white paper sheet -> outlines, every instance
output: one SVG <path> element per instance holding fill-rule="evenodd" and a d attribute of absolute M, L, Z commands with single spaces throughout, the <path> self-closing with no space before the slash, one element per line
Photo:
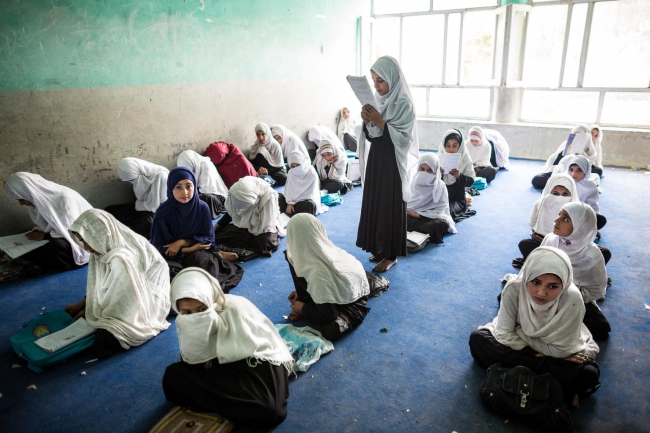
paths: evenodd
<path fill-rule="evenodd" d="M 286 228 L 290 218 L 286 213 L 282 212 L 279 216 L 279 221 L 283 228 Z"/>
<path fill-rule="evenodd" d="M 46 240 L 36 241 L 26 238 L 27 231 L 26 233 L 8 236 L 0 238 L 0 249 L 10 256 L 13 259 L 19 257 L 44 245 L 50 241 Z"/>
<path fill-rule="evenodd" d="M 373 106 L 378 112 L 379 110 L 378 105 L 371 87 L 370 86 L 366 77 L 366 76 L 361 77 L 353 76 L 348 75 L 346 78 L 362 106 L 369 104 Z"/>
<path fill-rule="evenodd" d="M 449 174 L 453 169 L 457 169 L 460 161 L 461 155 L 460 153 L 452 153 L 454 154 L 447 153 L 443 153 L 439 156 L 440 162 L 440 166 L 444 171 L 445 174 Z"/>
<path fill-rule="evenodd" d="M 80 318 L 69 326 L 61 330 L 39 339 L 34 342 L 35 344 L 48 353 L 53 353 L 95 332 L 95 330 L 84 318 Z"/>

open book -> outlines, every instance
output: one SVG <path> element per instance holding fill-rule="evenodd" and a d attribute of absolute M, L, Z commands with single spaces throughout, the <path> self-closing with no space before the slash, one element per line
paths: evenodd
<path fill-rule="evenodd" d="M 4 251 L 8 255 L 13 259 L 14 259 L 23 255 L 44 245 L 50 241 L 44 240 L 39 241 L 31 240 L 26 237 L 27 232 L 22 234 L 0 237 L 0 250 Z"/>
<path fill-rule="evenodd" d="M 89 335 L 93 334 L 95 330 L 84 318 L 80 318 L 69 326 L 59 331 L 34 341 L 36 345 L 48 353 L 52 353 L 61 349 Z"/>
<path fill-rule="evenodd" d="M 412 242 L 417 246 L 418 246 L 422 244 L 428 240 L 430 236 L 427 234 L 411 231 L 407 231 L 407 240 Z"/>

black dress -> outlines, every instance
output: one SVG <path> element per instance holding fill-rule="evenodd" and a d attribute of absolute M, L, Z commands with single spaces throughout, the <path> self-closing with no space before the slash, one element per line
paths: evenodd
<path fill-rule="evenodd" d="M 437 244 L 440 244 L 444 243 L 443 236 L 448 233 L 449 225 L 443 218 L 430 218 L 420 215 L 419 219 L 407 215 L 407 230 L 430 235 L 430 242 Z"/>
<path fill-rule="evenodd" d="M 370 137 L 364 124 L 364 131 L 371 144 L 366 165 L 361 212 L 356 245 L 366 251 L 371 253 L 378 259 L 389 259 L 394 260 L 398 256 L 406 256 L 406 205 L 402 196 L 402 183 L 397 164 L 394 147 L 386 123 L 382 136 L 374 138 Z"/>
<path fill-rule="evenodd" d="M 308 199 L 296 203 L 293 205 L 294 209 L 294 213 L 291 216 L 301 213 L 307 213 L 311 214 L 315 216 L 317 211 L 317 206 L 312 199 Z M 278 199 L 279 209 L 281 213 L 285 212 L 287 207 L 287 203 L 284 194 L 279 194 Z"/>
<path fill-rule="evenodd" d="M 316 321 L 321 324 L 320 329 L 321 334 L 327 339 L 331 341 L 335 341 L 341 338 L 343 334 L 354 329 L 362 323 L 370 308 L 366 307 L 368 297 L 364 296 L 351 303 L 342 305 L 338 304 L 327 303 L 319 304 L 315 303 L 307 291 L 308 284 L 305 278 L 299 277 L 296 275 L 294 267 L 287 260 L 299 301 L 304 303 L 302 310 L 302 316 L 307 319 Z"/>
<path fill-rule="evenodd" d="M 105 208 L 105 211 L 111 214 L 120 222 L 131 229 L 131 230 L 149 240 L 154 213 L 147 211 L 137 211 L 135 208 L 135 204 L 123 204 L 121 205 L 112 205 Z"/>
<path fill-rule="evenodd" d="M 55 238 L 51 237 L 50 233 L 45 233 L 43 240 L 50 241 L 44 245 L 21 256 L 21 258 L 37 264 L 42 268 L 46 270 L 59 271 L 66 271 L 78 269 L 87 265 L 85 264 L 77 265 L 75 261 L 71 245 L 65 238 Z"/>
<path fill-rule="evenodd" d="M 470 187 L 474 184 L 474 179 L 461 173 L 454 183 L 450 185 L 446 185 L 447 187 L 449 200 L 450 212 L 452 219 L 457 222 L 464 218 L 467 208 L 467 204 L 465 196 L 465 189 Z"/>
<path fill-rule="evenodd" d="M 249 367 L 247 359 L 221 364 L 216 358 L 206 363 L 192 365 L 182 361 L 169 365 L 166 369 L 163 379 L 163 389 L 167 400 L 177 405 L 199 411 L 216 413 L 232 421 L 236 424 L 258 429 L 275 427 L 287 417 L 287 399 L 289 395 L 287 371 L 283 365 L 276 366 L 264 360 L 254 367 Z"/>
<path fill-rule="evenodd" d="M 280 243 L 280 239 L 277 233 L 262 233 L 258 235 L 254 235 L 245 228 L 240 228 L 231 223 L 233 218 L 226 212 L 223 217 L 218 222 L 220 228 L 215 234 L 215 244 L 245 249 L 260 253 L 264 256 L 271 257 L 272 253 L 277 249 Z"/>

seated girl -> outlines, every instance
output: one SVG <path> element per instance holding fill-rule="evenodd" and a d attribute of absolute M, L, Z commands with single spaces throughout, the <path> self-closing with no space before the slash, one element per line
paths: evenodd
<path fill-rule="evenodd" d="M 442 178 L 447 187 L 448 193 L 450 213 L 453 220 L 457 222 L 475 214 L 477 212 L 468 210 L 465 195 L 465 188 L 469 188 L 473 185 L 476 175 L 474 171 L 472 161 L 463 142 L 462 134 L 456 129 L 450 129 L 445 132 L 441 143 L 438 150 L 438 157 L 441 163 L 441 168 Z M 461 154 L 458 167 L 446 174 L 442 167 L 443 161 L 447 154 L 455 154 L 456 152 Z"/>
<path fill-rule="evenodd" d="M 169 172 L 167 168 L 136 158 L 128 157 L 121 160 L 118 164 L 118 175 L 121 180 L 132 183 L 136 200 L 135 205 L 131 204 L 113 205 L 106 207 L 105 211 L 111 214 L 119 221 L 141 236 L 149 239 L 154 213 L 163 201 L 167 200 L 166 182 Z"/>
<path fill-rule="evenodd" d="M 277 142 L 281 144 L 282 153 L 286 160 L 291 152 L 296 151 L 300 152 L 310 161 L 309 154 L 305 145 L 299 136 L 282 125 L 276 125 L 271 128 L 273 136 Z"/>
<path fill-rule="evenodd" d="M 105 358 L 117 353 L 143 344 L 156 336 L 171 325 L 165 320 L 170 311 L 169 288 L 169 270 L 165 261 L 151 244 L 124 225 L 107 212 L 95 208 L 83 213 L 72 225 L 69 230 L 71 235 L 90 253 L 86 295 L 80 302 L 68 306 L 63 309 L 76 319 L 84 317 L 90 325 L 96 328 L 93 350 L 97 358 Z"/>
<path fill-rule="evenodd" d="M 555 221 L 553 232 L 545 237 L 541 245 L 558 248 L 566 253 L 572 263 L 574 283 L 581 292 L 586 311 L 583 321 L 597 342 L 606 339 L 612 328 L 595 301 L 605 297 L 608 279 L 605 267 L 606 263 L 600 250 L 593 241 L 596 234 L 596 213 L 587 205 L 580 202 L 571 202 L 564 205 Z"/>
<path fill-rule="evenodd" d="M 561 159 L 566 155 L 577 154 L 585 156 L 592 165 L 596 160 L 596 149 L 592 141 L 590 130 L 586 125 L 578 125 L 571 130 L 570 136 L 574 135 L 571 143 L 567 145 L 568 139 L 563 142 L 554 153 L 550 155 L 541 173 L 533 177 L 532 182 L 533 187 L 537 189 L 543 189 L 546 183 L 554 171 L 554 167 L 557 166 Z"/>
<path fill-rule="evenodd" d="M 182 166 L 187 167 L 194 172 L 197 182 L 195 186 L 201 200 L 207 203 L 211 213 L 212 220 L 216 218 L 225 212 L 225 201 L 228 194 L 228 189 L 218 172 L 215 166 L 208 157 L 204 157 L 192 150 L 185 150 L 178 155 L 177 162 L 177 166 Z"/>
<path fill-rule="evenodd" d="M 321 140 L 326 140 L 332 145 L 341 149 L 344 149 L 344 146 L 337 135 L 332 130 L 325 126 L 317 125 L 310 128 L 308 132 L 308 139 L 315 144 L 316 148 L 319 148 L 321 145 Z"/>
<path fill-rule="evenodd" d="M 225 185 L 228 189 L 236 182 L 243 177 L 250 176 L 257 176 L 257 172 L 253 166 L 237 147 L 233 144 L 222 142 L 216 142 L 209 145 L 204 154 L 205 156 L 209 157 L 216 167 Z"/>
<path fill-rule="evenodd" d="M 533 250 L 540 246 L 542 241 L 546 235 L 553 232 L 554 228 L 554 222 L 561 210 L 562 206 L 570 202 L 579 202 L 575 183 L 569 175 L 565 174 L 555 174 L 549 180 L 544 188 L 541 196 L 534 204 L 529 220 L 529 225 L 532 231 L 530 238 L 524 239 L 518 243 L 519 249 L 523 257 L 513 260 L 513 266 L 517 267 L 521 267 L 526 259 Z"/>
<path fill-rule="evenodd" d="M 215 243 L 211 214 L 207 204 L 200 200 L 195 190 L 196 179 L 193 172 L 185 167 L 176 167 L 170 171 L 167 184 L 167 192 L 169 199 L 160 206 L 154 216 L 150 242 L 168 262 L 172 276 L 184 267 L 199 267 L 204 269 L 218 280 L 226 293 L 238 284 L 243 275 L 243 269 L 232 262 L 239 257 L 233 253 L 221 252 Z"/>
<path fill-rule="evenodd" d="M 278 193 L 266 182 L 262 179 L 253 177 L 244 177 L 234 184 L 229 191 L 229 196 L 226 201 L 226 208 L 227 212 L 214 227 L 216 244 L 239 248 L 248 249 L 268 257 L 278 248 L 281 236 L 284 236 L 284 231 L 278 219 L 279 215 Z"/>
<path fill-rule="evenodd" d="M 284 164 L 284 160 L 280 144 L 272 137 L 270 129 L 268 125 L 261 123 L 256 125 L 255 130 L 257 139 L 250 149 L 249 158 L 250 161 L 257 171 L 259 175 L 268 175 L 274 180 L 279 187 L 286 183 L 287 173 Z"/>
<path fill-rule="evenodd" d="M 593 124 L 588 127 L 591 129 L 592 141 L 594 144 L 596 152 L 596 158 L 592 165 L 591 170 L 592 173 L 596 173 L 599 177 L 603 177 L 602 150 L 602 141 L 604 137 L 604 134 L 601 128 L 597 124 Z"/>
<path fill-rule="evenodd" d="M 485 138 L 493 145 L 495 156 L 496 165 L 495 166 L 501 169 L 510 169 L 509 158 L 509 151 L 510 151 L 508 143 L 501 133 L 497 130 L 486 128 L 482 128 Z"/>
<path fill-rule="evenodd" d="M 350 115 L 350 110 L 345 107 L 341 110 L 337 128 L 338 137 L 346 149 L 356 153 L 357 147 L 357 136 L 355 132 L 355 126 L 357 126 L 357 122 Z"/>
<path fill-rule="evenodd" d="M 181 360 L 168 366 L 165 371 L 162 383 L 166 399 L 174 404 L 197 411 L 217 413 L 241 426 L 258 429 L 271 428 L 281 423 L 287 417 L 288 375 L 293 369 L 293 358 L 272 322 L 245 297 L 223 294 L 218 282 L 201 268 L 186 268 L 177 275 L 171 286 L 171 303 L 173 310 L 177 313 L 176 324 Z"/>
<path fill-rule="evenodd" d="M 80 268 L 88 264 L 89 256 L 71 237 L 68 230 L 77 217 L 92 207 L 80 194 L 69 188 L 44 179 L 40 175 L 27 172 L 17 172 L 10 175 L 5 182 L 5 193 L 7 197 L 18 200 L 21 205 L 28 207 L 31 220 L 35 225 L 32 231 L 26 234 L 27 239 L 36 241 L 47 240 L 46 244 L 21 256 L 26 260 L 37 263 L 42 269 L 58 271 L 66 271 Z"/>
<path fill-rule="evenodd" d="M 287 227 L 287 246 L 286 257 L 296 289 L 288 296 L 292 311 L 288 318 L 294 322 L 304 317 L 320 324 L 319 330 L 326 339 L 334 341 L 361 324 L 370 309 L 366 307 L 369 290 L 368 280 L 362 264 L 354 257 L 329 241 L 324 225 L 313 216 L 308 214 L 300 214 L 290 220 Z"/>
<path fill-rule="evenodd" d="M 477 363 L 485 368 L 499 361 L 503 367 L 510 368 L 521 365 L 530 369 L 537 374 L 550 373 L 563 387 L 565 403 L 577 408 L 579 404 L 579 395 L 595 391 L 599 386 L 599 368 L 594 359 L 600 349 L 582 321 L 586 312 L 580 291 L 573 283 L 573 274 L 570 260 L 564 252 L 552 247 L 540 247 L 530 255 L 518 275 L 508 281 L 501 294 L 501 302 L 497 317 L 490 323 L 480 327 L 470 335 L 469 344 L 472 356 Z"/>
<path fill-rule="evenodd" d="M 278 200 L 280 212 L 292 216 L 301 213 L 308 213 L 315 215 L 320 214 L 320 196 L 319 179 L 314 169 L 301 151 L 293 151 L 288 156 L 288 160 L 290 167 L 284 192 L 283 194 L 279 194 Z"/>
<path fill-rule="evenodd" d="M 481 127 L 475 126 L 470 128 L 468 137 L 469 143 L 465 141 L 465 146 L 473 163 L 474 169 L 476 176 L 485 178 L 488 185 L 494 179 L 498 171 L 496 159 L 496 154 L 494 146 L 486 137 Z"/>
<path fill-rule="evenodd" d="M 579 200 L 591 206 L 596 213 L 598 230 L 604 227 L 607 221 L 605 217 L 599 213 L 599 208 L 598 204 L 599 196 L 598 186 L 590 179 L 591 175 L 591 165 L 588 159 L 581 155 L 571 155 L 562 159 L 557 168 L 560 173 L 567 173 L 572 177 L 575 182 Z"/>
<path fill-rule="evenodd" d="M 320 146 L 317 152 L 314 164 L 317 173 L 320 179 L 320 189 L 327 190 L 328 193 L 334 193 L 339 192 L 342 196 L 353 189 L 352 183 L 347 177 L 348 161 L 347 156 L 343 149 L 327 139 L 323 138 L 320 142 Z"/>
<path fill-rule="evenodd" d="M 420 155 L 418 172 L 413 181 L 411 198 L 407 204 L 407 230 L 428 234 L 431 242 L 438 244 L 444 243 L 443 236 L 447 233 L 457 233 L 455 224 L 450 214 L 447 189 L 441 177 L 438 157 L 432 153 L 425 153 Z"/>

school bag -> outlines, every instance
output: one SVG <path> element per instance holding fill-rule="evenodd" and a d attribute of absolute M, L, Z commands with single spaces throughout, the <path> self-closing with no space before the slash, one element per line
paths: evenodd
<path fill-rule="evenodd" d="M 18 356 L 28 362 L 28 368 L 37 373 L 42 372 L 44 368 L 55 364 L 64 362 L 71 357 L 91 347 L 94 342 L 94 334 L 89 335 L 61 349 L 51 353 L 48 353 L 33 343 L 38 339 L 63 329 L 76 322 L 69 314 L 62 310 L 56 310 L 39 315 L 23 325 L 22 330 L 9 338 L 13 349 Z"/>
<path fill-rule="evenodd" d="M 559 382 L 548 373 L 539 376 L 525 366 L 517 366 L 513 368 L 503 368 L 500 363 L 495 363 L 488 368 L 488 373 L 479 390 L 479 394 L 485 406 L 494 412 L 503 416 L 542 430 L 561 432 L 569 432 L 573 426 L 572 414 L 567 407 L 563 400 L 563 389 Z"/>
<path fill-rule="evenodd" d="M 472 188 L 473 188 L 477 190 L 481 190 L 486 189 L 488 185 L 486 179 L 483 177 L 477 177 L 474 182 L 472 186 Z"/>
<path fill-rule="evenodd" d="M 341 193 L 335 192 L 337 193 L 332 193 L 321 196 L 321 203 L 327 206 L 334 206 L 343 203 L 343 199 L 340 194 Z"/>

